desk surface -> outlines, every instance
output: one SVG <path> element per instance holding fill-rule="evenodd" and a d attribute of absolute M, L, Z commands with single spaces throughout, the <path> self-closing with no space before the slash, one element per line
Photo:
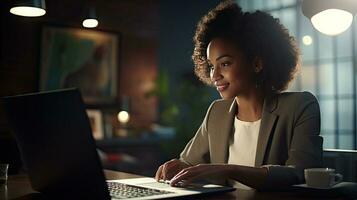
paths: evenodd
<path fill-rule="evenodd" d="M 322 197 L 320 198 L 316 198 L 316 194 L 312 194 L 309 192 L 299 193 L 291 191 L 287 192 L 260 192 L 253 190 L 246 190 L 238 189 L 232 192 L 221 194 L 216 194 L 209 196 L 204 196 L 199 198 L 202 199 L 243 199 L 247 200 L 252 199 L 285 199 L 289 200 L 306 199 L 342 199 L 337 197 L 333 198 Z M 30 195 L 36 193 L 31 188 L 31 186 L 27 176 L 25 175 L 17 175 L 13 176 L 9 176 L 8 182 L 6 186 L 2 185 L 0 189 L 0 200 L 17 199 L 32 199 Z M 112 171 L 108 170 L 104 170 L 107 180 L 120 179 L 132 178 L 143 177 L 138 175 L 121 172 Z M 315 196 L 309 196 L 310 194 Z M 195 199 L 194 197 L 191 199 Z"/>

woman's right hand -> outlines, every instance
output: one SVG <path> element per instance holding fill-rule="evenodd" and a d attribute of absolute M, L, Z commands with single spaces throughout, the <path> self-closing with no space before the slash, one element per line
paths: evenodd
<path fill-rule="evenodd" d="M 166 162 L 159 167 L 156 173 L 155 178 L 157 181 L 164 180 L 169 180 L 172 178 L 183 169 L 184 169 L 191 166 L 185 163 L 180 160 L 176 159 L 172 159 L 172 160 Z"/>

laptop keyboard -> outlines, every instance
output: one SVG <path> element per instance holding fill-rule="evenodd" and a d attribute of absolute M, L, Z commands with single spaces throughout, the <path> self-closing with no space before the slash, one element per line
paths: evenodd
<path fill-rule="evenodd" d="M 149 196 L 166 194 L 173 193 L 173 192 L 166 191 L 162 190 L 146 188 L 137 186 L 127 185 L 122 183 L 114 182 L 107 182 L 109 191 L 111 196 L 115 198 L 121 199 L 130 198 L 136 198 Z"/>

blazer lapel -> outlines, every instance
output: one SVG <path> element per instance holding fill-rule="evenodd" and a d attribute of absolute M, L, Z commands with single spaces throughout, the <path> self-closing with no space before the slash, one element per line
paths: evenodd
<path fill-rule="evenodd" d="M 263 165 L 264 159 L 272 131 L 273 128 L 278 118 L 278 116 L 272 112 L 276 109 L 278 102 L 277 94 L 273 96 L 268 96 L 266 97 L 264 102 L 263 107 L 262 119 L 259 132 L 255 162 L 255 166 L 259 166 Z"/>
<path fill-rule="evenodd" d="M 233 122 L 237 108 L 237 104 L 234 98 L 233 101 L 228 112 L 228 114 L 226 109 L 224 112 L 226 112 L 225 114 L 221 116 L 220 121 L 221 125 L 214 127 L 219 127 L 219 130 L 215 130 L 220 134 L 217 134 L 213 140 L 216 145 L 212 145 L 216 148 L 215 149 L 212 153 L 216 154 L 215 155 L 214 158 L 215 156 L 214 162 L 219 163 L 227 163 L 228 161 L 229 142 L 229 138 L 232 132 L 233 128 Z"/>

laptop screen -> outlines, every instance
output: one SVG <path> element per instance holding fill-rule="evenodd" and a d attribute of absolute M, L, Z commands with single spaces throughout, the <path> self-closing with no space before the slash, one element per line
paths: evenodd
<path fill-rule="evenodd" d="M 80 93 L 77 89 L 62 90 L 29 94 L 2 98 L 7 116 L 10 124 L 14 132 L 22 157 L 23 161 L 28 173 L 33 189 L 45 193 L 55 193 L 64 195 L 68 194 L 72 197 L 76 195 L 83 197 L 87 196 L 93 199 L 109 199 L 109 195 L 107 187 L 99 158 L 96 151 L 95 142 L 91 133 L 90 125 Z"/>

